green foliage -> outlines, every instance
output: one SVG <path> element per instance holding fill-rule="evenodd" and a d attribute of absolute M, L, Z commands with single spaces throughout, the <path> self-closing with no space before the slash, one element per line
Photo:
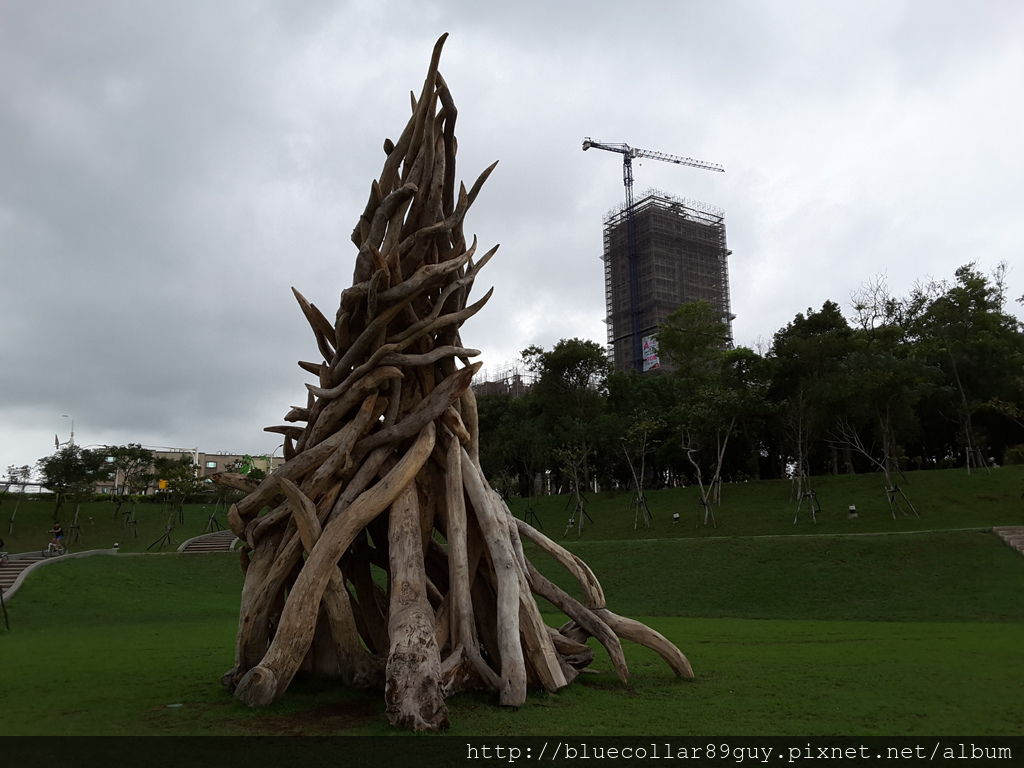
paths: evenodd
<path fill-rule="evenodd" d="M 17 466 L 15 465 L 9 465 L 6 474 L 5 481 L 10 483 L 13 487 L 31 481 L 34 472 L 33 468 L 28 465 Z"/>
<path fill-rule="evenodd" d="M 159 457 L 154 458 L 154 473 L 158 481 L 166 481 L 166 487 L 165 492 L 179 509 L 189 499 L 196 496 L 207 487 L 204 481 L 199 477 L 198 470 L 191 456 L 183 453 L 178 459 Z"/>
<path fill-rule="evenodd" d="M 602 421 L 606 408 L 609 368 L 604 350 L 595 342 L 564 338 L 548 351 L 534 345 L 522 351 L 522 359 L 537 381 L 523 397 L 511 398 L 501 395 L 481 395 L 478 400 L 481 440 L 481 461 L 487 476 L 509 474 L 518 477 L 522 495 L 531 495 L 541 473 L 548 469 L 558 473 L 564 469 L 564 451 L 582 451 L 588 463 L 602 437 Z"/>
<path fill-rule="evenodd" d="M 1005 464 L 1014 465 L 1019 465 L 1024 464 L 1024 445 L 1014 445 L 1006 449 L 1004 460 Z"/>
<path fill-rule="evenodd" d="M 91 495 L 97 483 L 108 480 L 112 475 L 112 470 L 106 461 L 106 455 L 104 451 L 84 449 L 72 443 L 59 449 L 52 455 L 39 460 L 37 467 L 43 485 L 56 494 L 56 501 L 53 513 L 54 521 L 58 518 L 62 506 L 66 498 L 86 498 Z"/>
<path fill-rule="evenodd" d="M 258 482 L 264 480 L 267 474 L 264 470 L 257 466 L 253 456 L 246 454 L 242 458 L 237 460 L 227 467 L 228 471 L 237 472 L 244 475 L 250 479 Z M 271 466 L 272 461 L 270 456 L 261 456 L 260 458 L 266 461 L 267 467 Z"/>
<path fill-rule="evenodd" d="M 544 475 L 558 488 L 563 465 L 558 452 L 583 446 L 588 456 L 586 475 L 606 488 L 633 484 L 626 452 L 644 466 L 644 486 L 654 488 L 718 476 L 726 480 L 885 470 L 892 478 L 904 470 L 963 466 L 967 454 L 972 468 L 1006 461 L 1010 446 L 1024 444 L 1024 329 L 1005 309 L 1003 271 L 986 276 L 971 263 L 957 270 L 953 282 L 920 285 L 904 296 L 893 295 L 881 278 L 867 283 L 855 294 L 849 321 L 834 300 L 800 314 L 774 334 L 767 354 L 729 346 L 728 325 L 706 302 L 685 303 L 668 318 L 657 335 L 665 369 L 654 373 L 610 372 L 600 345 L 578 339 L 562 340 L 549 351 L 535 346 L 523 351 L 523 360 L 537 379 L 526 395 L 515 400 L 495 395 L 480 397 L 481 454 L 488 475 L 514 474 L 524 494 Z M 643 463 L 637 442 L 644 434 Z"/>
<path fill-rule="evenodd" d="M 716 310 L 705 300 L 683 303 L 664 321 L 657 334 L 659 355 L 664 357 L 686 381 L 699 381 L 703 375 L 714 375 L 714 370 L 717 366 L 717 353 L 727 349 L 731 341 L 726 317 Z"/>
<path fill-rule="evenodd" d="M 118 492 L 124 495 L 135 495 L 145 492 L 154 479 L 153 470 L 153 453 L 137 444 L 130 443 L 123 446 L 108 446 L 105 451 L 118 486 Z"/>
<path fill-rule="evenodd" d="M 947 441 L 947 451 L 979 450 L 985 443 L 1000 450 L 1020 436 L 1024 424 L 1016 423 L 1016 430 L 1010 429 L 1022 404 L 1022 372 L 1024 368 L 1024 336 L 1020 322 L 1004 311 L 1005 298 L 999 270 L 992 276 L 986 276 L 972 263 L 957 269 L 954 284 L 932 283 L 918 291 L 923 308 L 912 327 L 917 338 L 916 351 L 925 364 L 941 372 L 942 382 L 933 399 L 932 408 L 955 416 L 957 431 Z"/>
<path fill-rule="evenodd" d="M 573 446 L 592 443 L 588 425 L 604 411 L 609 367 L 604 350 L 594 342 L 574 338 L 561 340 L 548 352 L 534 346 L 523 351 L 522 356 L 528 368 L 538 376 L 532 394 L 541 417 L 544 430 L 552 435 L 556 447 Z"/>

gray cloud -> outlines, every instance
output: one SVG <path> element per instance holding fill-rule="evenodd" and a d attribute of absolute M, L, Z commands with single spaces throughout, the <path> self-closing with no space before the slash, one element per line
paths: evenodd
<path fill-rule="evenodd" d="M 830 298 L 844 303 L 861 282 L 883 272 L 896 292 L 924 277 L 944 278 L 970 259 L 989 267 L 1018 259 L 1022 113 L 1014 96 L 1023 62 L 1024 11 L 1015 3 L 988 3 L 968 13 L 952 2 L 787 3 L 472 3 L 98 2 L 79 4 L 50 1 L 5 6 L 0 42 L 0 469 L 44 456 L 74 415 L 78 442 L 199 446 L 205 450 L 268 451 L 278 442 L 260 431 L 305 397 L 297 359 L 315 357 L 316 349 L 288 289 L 294 285 L 329 314 L 352 277 L 350 232 L 382 159 L 381 141 L 401 128 L 436 35 L 451 32 L 442 68 L 460 107 L 460 174 L 469 182 L 495 158 L 501 161 L 467 221 L 484 246 L 503 245 L 477 285 L 497 287 L 493 300 L 463 335 L 494 368 L 531 343 L 549 346 L 564 336 L 604 339 L 601 252 L 601 217 L 622 199 L 621 159 L 610 153 L 579 151 L 583 135 L 721 162 L 724 176 L 650 161 L 636 167 L 636 188 L 655 187 L 726 208 L 737 341 L 754 345 L 803 310 Z M 1020 271 L 1009 273 L 1012 295 L 1024 293 Z"/>

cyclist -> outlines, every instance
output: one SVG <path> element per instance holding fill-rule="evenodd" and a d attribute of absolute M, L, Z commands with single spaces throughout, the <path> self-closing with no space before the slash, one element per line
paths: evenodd
<path fill-rule="evenodd" d="M 59 550 L 63 548 L 63 543 L 64 533 L 61 525 L 59 522 L 55 522 L 50 532 L 52 536 L 51 544 L 55 549 Z"/>

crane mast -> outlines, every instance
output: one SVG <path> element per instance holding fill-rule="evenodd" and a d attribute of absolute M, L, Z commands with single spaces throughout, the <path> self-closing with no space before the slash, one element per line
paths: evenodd
<path fill-rule="evenodd" d="M 625 191 L 627 236 L 628 276 L 630 298 L 632 369 L 639 371 L 643 371 L 643 358 L 640 322 L 640 300 L 637 233 L 634 211 L 632 158 L 646 158 L 718 172 L 724 172 L 724 168 L 719 164 L 633 147 L 624 143 L 610 143 L 594 141 L 589 137 L 585 137 L 582 144 L 583 151 L 593 148 L 619 153 L 623 155 L 623 180 Z"/>

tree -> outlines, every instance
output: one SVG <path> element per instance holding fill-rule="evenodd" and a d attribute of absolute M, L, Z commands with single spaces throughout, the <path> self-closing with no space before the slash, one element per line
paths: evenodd
<path fill-rule="evenodd" d="M 665 418 L 645 410 L 637 409 L 632 414 L 626 434 L 622 439 L 622 447 L 633 482 L 634 492 L 632 504 L 634 511 L 634 531 L 640 526 L 651 527 L 653 520 L 644 492 L 647 458 L 653 447 L 654 436 L 666 426 Z"/>
<path fill-rule="evenodd" d="M 114 478 L 116 503 L 115 516 L 120 513 L 126 500 L 132 496 L 145 492 L 153 479 L 153 453 L 137 444 L 130 443 L 122 446 L 106 446 L 107 459 Z"/>
<path fill-rule="evenodd" d="M 894 476 L 901 471 L 899 461 L 901 445 L 897 435 L 916 428 L 916 407 L 933 382 L 930 372 L 915 353 L 913 330 L 924 304 L 917 295 L 902 299 L 893 296 L 881 277 L 865 284 L 855 296 L 854 307 L 858 329 L 853 336 L 852 350 L 843 362 L 846 405 L 836 419 L 833 435 L 836 443 L 860 454 L 884 474 L 886 494 L 894 517 L 901 504 L 916 517 L 918 513 L 896 481 Z M 864 435 L 873 435 L 875 439 L 870 444 Z"/>
<path fill-rule="evenodd" d="M 640 480 L 644 486 L 657 486 L 676 482 L 680 474 L 680 467 L 684 459 L 675 436 L 677 432 L 671 420 L 677 397 L 676 381 L 664 372 L 653 374 L 630 370 L 613 372 L 608 378 L 607 410 L 604 419 L 594 424 L 594 429 L 600 432 L 599 444 L 603 448 L 598 454 L 598 465 L 608 479 L 624 486 L 634 483 L 632 471 L 620 447 L 624 437 L 634 458 L 638 459 L 635 440 L 643 431 L 637 432 L 638 420 L 646 423 L 648 428 L 646 437 L 647 459 Z"/>
<path fill-rule="evenodd" d="M 199 477 L 198 468 L 189 454 L 183 454 L 177 459 L 157 456 L 154 460 L 154 476 L 165 484 L 164 489 L 177 515 L 179 522 L 183 522 L 184 513 L 183 508 L 186 501 L 201 492 L 205 486 L 203 480 Z"/>
<path fill-rule="evenodd" d="M 551 449 L 548 458 L 549 466 L 567 476 L 571 488 L 579 488 L 586 483 L 590 460 L 597 448 L 600 436 L 596 426 L 605 409 L 608 377 L 610 369 L 604 349 L 593 341 L 572 338 L 560 340 L 550 351 L 534 345 L 522 351 L 522 358 L 527 368 L 538 377 L 530 395 L 530 403 L 534 406 L 540 428 L 548 437 L 545 441 Z M 565 460 L 565 456 L 573 456 L 571 463 Z"/>
<path fill-rule="evenodd" d="M 787 325 L 775 333 L 768 358 L 772 370 L 767 398 L 773 404 L 783 448 L 780 463 L 785 467 L 791 467 L 797 480 L 797 497 L 806 491 L 806 477 L 829 470 L 837 473 L 840 463 L 838 448 L 825 457 L 815 450 L 832 426 L 836 416 L 842 416 L 847 405 L 848 395 L 845 361 L 853 350 L 853 331 L 836 302 L 826 300 L 818 312 L 808 308 L 806 314 L 800 313 Z M 847 470 L 853 472 L 852 461 L 847 457 Z"/>
<path fill-rule="evenodd" d="M 597 342 L 574 338 L 561 340 L 548 352 L 535 345 L 522 351 L 524 364 L 538 377 L 533 392 L 550 428 L 554 429 L 560 443 L 579 443 L 587 423 L 602 413 L 610 368 L 605 351 Z"/>
<path fill-rule="evenodd" d="M 66 499 L 83 497 L 94 492 L 97 483 L 110 479 L 112 471 L 106 461 L 106 452 L 80 448 L 72 443 L 59 449 L 53 455 L 38 460 L 37 467 L 43 486 L 55 492 L 54 521 L 58 520 L 60 512 Z"/>
<path fill-rule="evenodd" d="M 710 505 L 721 501 L 722 472 L 729 443 L 738 421 L 755 410 L 755 400 L 764 398 L 753 374 L 758 356 L 750 349 L 730 350 L 727 318 L 704 300 L 682 305 L 666 319 L 658 334 L 659 349 L 671 365 L 676 383 L 676 399 L 673 414 L 683 452 L 694 471 L 704 512 L 703 522 L 717 525 Z M 705 483 L 706 472 L 711 475 Z"/>
<path fill-rule="evenodd" d="M 923 361 L 943 372 L 948 396 L 937 405 L 959 427 L 955 440 L 968 470 L 987 464 L 984 449 L 985 439 L 977 434 L 976 417 L 985 404 L 994 400 L 1011 401 L 1016 379 L 1024 367 L 1024 338 L 1019 321 L 1004 311 L 1005 291 L 998 273 L 994 276 L 986 276 L 971 262 L 956 270 L 953 284 L 932 282 L 918 290 L 921 302 L 926 304 L 914 326 Z"/>
<path fill-rule="evenodd" d="M 495 477 L 505 474 L 516 476 L 520 495 L 528 498 L 539 491 L 539 479 L 553 461 L 554 441 L 542 422 L 543 418 L 538 399 L 534 393 L 529 392 L 519 398 L 504 394 L 481 395 L 477 399 L 479 418 L 480 450 L 480 463 L 487 477 Z"/>
<path fill-rule="evenodd" d="M 21 491 L 16 500 L 14 508 L 9 519 L 9 536 L 14 534 L 17 511 L 24 496 L 27 485 L 30 481 L 34 470 L 28 465 L 23 465 L 19 467 L 15 465 L 9 465 L 7 471 L 7 483 L 4 490 L 5 492 L 9 489 L 11 485 L 20 485 Z M 0 494 L 1 501 L 3 494 Z"/>
<path fill-rule="evenodd" d="M 698 381 L 704 374 L 714 375 L 719 362 L 719 353 L 727 349 L 731 341 L 727 317 L 704 299 L 682 304 L 668 316 L 659 328 L 657 335 L 659 354 L 664 357 L 686 381 Z"/>

